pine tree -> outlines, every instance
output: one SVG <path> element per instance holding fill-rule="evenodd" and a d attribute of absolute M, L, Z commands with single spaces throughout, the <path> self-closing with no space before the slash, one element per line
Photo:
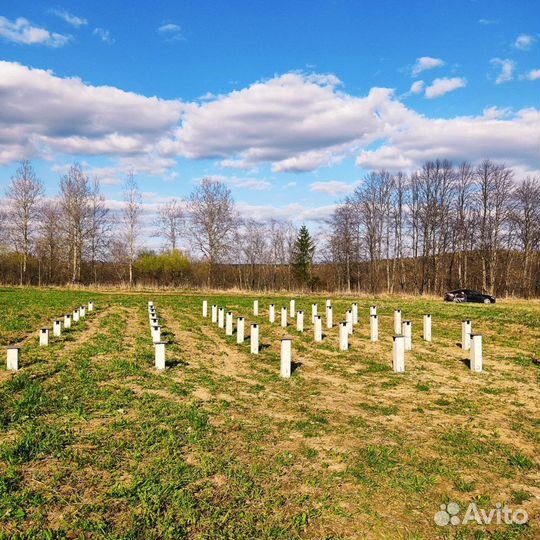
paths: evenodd
<path fill-rule="evenodd" d="M 315 248 L 315 247 L 310 234 L 306 226 L 302 225 L 301 227 L 293 248 L 293 272 L 298 281 L 304 284 L 310 283 L 311 278 L 311 270 Z"/>

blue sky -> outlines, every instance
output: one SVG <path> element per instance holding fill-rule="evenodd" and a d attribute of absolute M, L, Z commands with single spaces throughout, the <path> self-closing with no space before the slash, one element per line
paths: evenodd
<path fill-rule="evenodd" d="M 202 176 L 215 176 L 227 182 L 244 215 L 311 221 L 328 216 L 336 202 L 353 189 L 369 169 L 412 170 L 426 159 L 443 158 L 477 161 L 488 156 L 514 167 L 518 176 L 540 173 L 540 1 L 414 1 L 178 2 L 52 2 L 5 0 L 0 7 L 0 187 L 3 191 L 21 158 L 31 158 L 53 196 L 60 175 L 71 162 L 82 162 L 89 174 L 100 177 L 112 208 L 119 203 L 121 180 L 129 169 L 135 171 L 149 211 L 168 198 L 185 196 Z"/>

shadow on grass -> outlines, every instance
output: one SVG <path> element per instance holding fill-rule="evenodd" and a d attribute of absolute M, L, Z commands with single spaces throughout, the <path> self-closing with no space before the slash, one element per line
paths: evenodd
<path fill-rule="evenodd" d="M 172 360 L 167 360 L 167 367 L 187 367 L 190 365 L 187 361 L 179 359 L 170 359 Z"/>
<path fill-rule="evenodd" d="M 460 361 L 462 363 L 468 368 L 470 369 L 470 359 L 466 358 L 461 358 Z"/>

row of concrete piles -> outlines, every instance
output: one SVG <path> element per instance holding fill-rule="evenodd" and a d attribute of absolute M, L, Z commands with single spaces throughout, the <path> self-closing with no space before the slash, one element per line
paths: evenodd
<path fill-rule="evenodd" d="M 86 311 L 90 312 L 94 311 L 94 302 L 90 300 L 86 306 L 80 306 L 74 309 L 72 313 L 65 314 L 62 319 L 54 319 L 52 326 L 52 337 L 61 337 L 63 329 L 70 329 L 73 323 L 77 323 L 78 321 L 86 316 Z M 7 370 L 12 371 L 19 371 L 20 355 L 21 348 L 17 346 L 7 347 Z M 49 346 L 50 336 L 50 328 L 44 327 L 39 330 L 38 334 L 39 346 L 44 347 Z"/>
<path fill-rule="evenodd" d="M 148 301 L 148 310 L 150 330 L 153 346 L 154 344 L 155 362 L 155 368 L 158 370 L 165 370 L 166 366 L 166 348 L 165 350 L 166 343 L 161 340 L 161 327 L 157 316 L 157 312 L 153 301 Z"/>
<path fill-rule="evenodd" d="M 412 350 L 412 320 L 402 320 L 402 310 L 394 310 L 393 316 L 394 328 L 392 358 L 393 370 L 398 373 L 405 372 L 405 353 Z M 472 335 L 470 321 L 463 321 L 462 349 L 471 351 L 470 370 L 477 372 L 482 371 L 482 335 Z M 339 322 L 339 349 L 346 352 L 349 347 L 348 340 L 354 331 L 354 325 L 359 323 L 358 312 L 358 303 L 352 303 L 351 308 L 345 313 L 345 321 Z M 282 306 L 280 314 L 280 325 L 284 328 L 288 328 L 288 317 L 296 319 L 296 330 L 304 333 L 304 312 L 296 309 L 296 300 L 291 298 L 289 306 Z M 224 328 L 226 335 L 233 336 L 233 313 L 214 304 L 211 308 L 211 320 L 220 328 Z M 285 377 L 290 376 L 290 366 L 292 362 L 292 341 L 288 338 L 282 340 L 281 349 L 281 375 Z M 322 328 L 323 324 L 322 316 L 318 314 L 318 306 L 315 302 L 311 308 L 311 320 L 313 328 L 315 342 L 321 342 L 323 338 Z M 370 340 L 376 343 L 379 339 L 379 319 L 376 305 L 371 305 L 370 310 Z M 251 354 L 259 354 L 259 324 L 251 324 L 250 344 Z M 424 314 L 423 319 L 423 330 L 422 337 L 425 342 L 432 342 L 432 314 Z M 245 317 L 237 317 L 237 344 L 244 343 Z M 331 300 L 326 300 L 325 309 L 327 330 L 333 328 L 333 311 Z M 276 323 L 276 310 L 274 304 L 269 304 L 268 309 L 268 319 L 270 323 Z M 259 316 L 259 300 L 253 300 L 253 316 Z M 202 311 L 203 317 L 208 317 L 208 300 L 203 300 Z"/>

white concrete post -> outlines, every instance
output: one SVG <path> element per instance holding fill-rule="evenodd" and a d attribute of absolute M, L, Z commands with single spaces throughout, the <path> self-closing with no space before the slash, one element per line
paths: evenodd
<path fill-rule="evenodd" d="M 373 305 L 371 306 L 370 307 L 370 316 L 375 315 L 377 315 L 377 306 Z"/>
<path fill-rule="evenodd" d="M 258 324 L 252 324 L 251 326 L 250 343 L 250 350 L 251 354 L 259 354 L 259 329 Z"/>
<path fill-rule="evenodd" d="M 254 316 L 258 316 L 259 314 L 259 302 L 258 300 L 254 300 L 253 303 L 253 314 Z"/>
<path fill-rule="evenodd" d="M 292 339 L 282 339 L 281 342 L 280 375 L 284 378 L 290 378 L 291 374 L 292 360 Z"/>
<path fill-rule="evenodd" d="M 316 315 L 314 321 L 314 341 L 317 342 L 321 342 L 322 340 L 322 318 L 320 315 Z"/>
<path fill-rule="evenodd" d="M 237 344 L 242 344 L 244 341 L 244 339 L 245 321 L 243 317 L 238 317 L 237 322 Z"/>
<path fill-rule="evenodd" d="M 427 314 L 423 316 L 423 339 L 428 342 L 432 342 L 432 318 L 431 314 Z"/>
<path fill-rule="evenodd" d="M 73 322 L 78 322 L 79 320 L 79 310 L 77 309 L 76 308 L 73 312 L 73 318 L 72 316 Z"/>
<path fill-rule="evenodd" d="M 207 318 L 208 314 L 208 302 L 207 300 L 203 300 L 202 307 L 202 314 L 203 318 Z"/>
<path fill-rule="evenodd" d="M 357 303 L 353 303 L 352 306 L 352 310 L 353 324 L 358 324 L 358 305 Z"/>
<path fill-rule="evenodd" d="M 19 367 L 19 348 L 15 347 L 8 347 L 7 350 L 7 371 L 18 371 Z"/>
<path fill-rule="evenodd" d="M 394 335 L 393 338 L 393 372 L 401 373 L 405 371 L 405 341 L 406 339 L 404 335 Z"/>
<path fill-rule="evenodd" d="M 295 318 L 295 312 L 296 314 L 295 305 L 295 299 L 291 299 L 290 302 L 289 312 L 291 318 Z"/>
<path fill-rule="evenodd" d="M 88 310 L 89 312 L 94 311 L 94 303 L 93 301 L 89 301 L 88 304 Z"/>
<path fill-rule="evenodd" d="M 347 310 L 346 315 L 346 321 L 348 330 L 348 334 L 351 335 L 353 334 L 353 319 L 352 310 Z"/>
<path fill-rule="evenodd" d="M 377 342 L 379 337 L 378 326 L 378 316 L 376 315 L 371 315 L 370 318 L 370 338 L 372 342 Z"/>
<path fill-rule="evenodd" d="M 270 323 L 274 323 L 275 321 L 275 306 L 274 304 L 270 304 L 269 307 L 269 321 Z"/>
<path fill-rule="evenodd" d="M 150 320 L 150 326 L 155 326 L 159 324 L 157 317 L 152 317 Z"/>
<path fill-rule="evenodd" d="M 154 343 L 155 353 L 155 368 L 159 370 L 165 370 L 166 363 L 165 350 L 165 343 L 160 341 Z"/>
<path fill-rule="evenodd" d="M 296 328 L 298 332 L 303 332 L 304 330 L 304 312 L 301 310 L 297 312 L 296 323 L 297 321 Z"/>
<path fill-rule="evenodd" d="M 223 329 L 224 327 L 224 317 L 225 311 L 224 313 L 224 308 L 218 308 L 218 327 Z"/>
<path fill-rule="evenodd" d="M 81 319 L 82 318 L 84 318 L 86 314 L 86 308 L 84 306 L 80 306 L 79 310 Z"/>
<path fill-rule="evenodd" d="M 326 325 L 327 329 L 331 329 L 333 326 L 333 311 L 332 306 L 326 306 Z"/>
<path fill-rule="evenodd" d="M 233 313 L 228 311 L 226 315 L 226 320 L 225 333 L 228 337 L 233 335 Z"/>
<path fill-rule="evenodd" d="M 397 335 L 401 335 L 402 331 L 402 315 L 401 310 L 394 310 L 394 333 Z"/>
<path fill-rule="evenodd" d="M 482 339 L 482 335 L 471 335 L 471 346 L 470 363 L 470 367 L 471 371 L 476 372 L 481 372 L 483 367 Z"/>
<path fill-rule="evenodd" d="M 53 335 L 57 337 L 60 336 L 61 336 L 62 330 L 61 321 L 59 320 L 55 320 L 53 323 Z"/>
<path fill-rule="evenodd" d="M 156 326 L 152 326 L 152 340 L 154 344 L 161 342 L 161 330 L 160 326 L 154 325 Z"/>
<path fill-rule="evenodd" d="M 67 329 L 71 328 L 71 318 L 72 318 L 71 314 L 66 314 L 64 317 L 64 328 Z"/>
<path fill-rule="evenodd" d="M 326 307 L 331 307 L 331 301 L 330 299 L 326 299 Z"/>
<path fill-rule="evenodd" d="M 49 329 L 43 328 L 40 330 L 39 337 L 39 345 L 42 346 L 48 346 Z"/>
<path fill-rule="evenodd" d="M 150 308 L 154 306 L 154 305 L 153 301 L 148 301 L 148 307 Z"/>
<path fill-rule="evenodd" d="M 412 325 L 411 321 L 403 321 L 402 328 L 402 335 L 404 336 L 405 340 L 405 346 L 404 350 L 407 352 L 412 350 Z"/>
<path fill-rule="evenodd" d="M 211 322 L 213 323 L 217 323 L 218 314 L 218 310 L 217 305 L 213 304 L 211 308 Z"/>
<path fill-rule="evenodd" d="M 462 350 L 470 350 L 471 344 L 472 322 L 469 320 L 462 320 Z"/>
<path fill-rule="evenodd" d="M 339 347 L 340 351 L 347 351 L 348 349 L 348 323 L 346 322 L 341 322 L 339 325 Z"/>
<path fill-rule="evenodd" d="M 281 326 L 282 328 L 286 328 L 287 326 L 287 316 L 288 314 L 287 307 L 282 307 L 281 310 Z"/>
<path fill-rule="evenodd" d="M 311 321 L 313 325 L 315 321 L 315 317 L 317 316 L 318 311 L 318 307 L 316 303 L 314 303 L 313 305 L 312 303 Z"/>

